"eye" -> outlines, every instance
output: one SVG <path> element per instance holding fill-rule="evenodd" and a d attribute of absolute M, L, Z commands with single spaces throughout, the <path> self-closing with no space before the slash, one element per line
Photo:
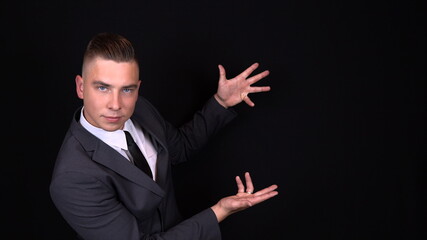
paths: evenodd
<path fill-rule="evenodd" d="M 124 88 L 123 91 L 125 93 L 131 93 L 133 90 L 134 89 L 128 88 Z"/>
<path fill-rule="evenodd" d="M 106 91 L 107 89 L 107 87 L 103 86 L 98 86 L 98 89 L 101 91 Z"/>

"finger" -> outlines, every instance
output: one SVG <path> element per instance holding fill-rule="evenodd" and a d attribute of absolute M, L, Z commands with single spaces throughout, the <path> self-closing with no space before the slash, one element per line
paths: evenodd
<path fill-rule="evenodd" d="M 219 70 L 219 74 L 220 80 L 225 80 L 226 78 L 226 73 L 224 68 L 220 63 L 218 66 Z"/>
<path fill-rule="evenodd" d="M 252 206 L 267 200 L 279 194 L 278 193 L 277 191 L 272 191 L 258 196 L 250 195 L 255 197 L 251 197 L 253 198 L 247 199 L 251 202 L 251 206 Z"/>
<path fill-rule="evenodd" d="M 250 87 L 248 91 L 248 93 L 266 92 L 271 90 L 271 87 L 269 86 L 258 86 L 254 87 Z"/>
<path fill-rule="evenodd" d="M 236 181 L 238 189 L 238 193 L 244 193 L 245 191 L 244 186 L 239 176 L 236 176 Z"/>
<path fill-rule="evenodd" d="M 245 100 L 245 103 L 251 107 L 254 107 L 255 105 L 252 101 L 247 95 L 243 100 L 244 102 Z"/>
<path fill-rule="evenodd" d="M 247 79 L 248 83 L 251 84 L 255 83 L 262 79 L 266 77 L 270 74 L 269 70 L 266 70 L 254 76 Z"/>
<path fill-rule="evenodd" d="M 259 64 L 258 63 L 254 63 L 240 74 L 238 75 L 245 78 L 246 79 L 254 70 L 258 68 Z"/>
<path fill-rule="evenodd" d="M 254 192 L 254 188 L 252 180 L 250 175 L 249 172 L 246 172 L 245 175 L 246 187 L 246 191 L 247 193 L 251 193 L 252 194 Z"/>
<path fill-rule="evenodd" d="M 259 196 L 270 193 L 270 192 L 274 192 L 278 187 L 278 186 L 274 184 L 270 186 L 254 193 L 254 196 Z"/>

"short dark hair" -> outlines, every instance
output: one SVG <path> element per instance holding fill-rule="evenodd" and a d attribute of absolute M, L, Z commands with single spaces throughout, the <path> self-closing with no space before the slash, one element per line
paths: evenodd
<path fill-rule="evenodd" d="M 83 65 L 88 61 L 92 60 L 97 57 L 100 57 L 106 60 L 112 60 L 118 62 L 129 62 L 134 61 L 138 63 L 134 48 L 132 44 L 129 40 L 122 36 L 118 34 L 114 33 L 110 33 L 104 32 L 96 35 L 90 40 L 87 46 L 86 50 L 84 54 Z"/>

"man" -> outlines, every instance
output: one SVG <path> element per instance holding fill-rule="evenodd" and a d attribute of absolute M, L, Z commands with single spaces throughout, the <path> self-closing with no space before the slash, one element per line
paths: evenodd
<path fill-rule="evenodd" d="M 117 34 L 103 33 L 97 35 L 89 42 L 83 60 L 82 74 L 75 77 L 77 96 L 83 100 L 83 106 L 76 111 L 57 157 L 50 187 L 50 194 L 55 205 L 64 218 L 77 233 L 80 239 L 113 239 L 122 240 L 145 239 L 222 239 L 218 223 L 233 213 L 247 208 L 277 195 L 276 184 L 255 193 L 249 173 L 245 174 L 246 188 L 239 177 L 236 177 L 238 194 L 221 199 L 218 203 L 188 219 L 182 219 L 177 208 L 172 181 L 171 165 L 185 161 L 237 114 L 230 107 L 244 101 L 251 106 L 255 106 L 247 95 L 256 92 L 269 91 L 269 87 L 251 87 L 252 84 L 267 76 L 270 72 L 266 71 L 249 78 L 250 74 L 257 68 L 258 64 L 254 64 L 234 79 L 226 79 L 225 69 L 219 65 L 220 78 L 217 92 L 194 117 L 191 121 L 180 128 L 176 128 L 163 119 L 157 110 L 144 98 L 138 95 L 140 84 L 138 63 L 132 44 L 125 38 Z M 133 151 L 135 144 L 137 151 L 140 156 L 134 155 Z"/>

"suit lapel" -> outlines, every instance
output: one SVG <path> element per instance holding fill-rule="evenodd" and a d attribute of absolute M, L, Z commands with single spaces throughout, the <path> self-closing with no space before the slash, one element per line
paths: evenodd
<path fill-rule="evenodd" d="M 80 141 L 82 145 L 85 149 L 89 156 L 92 156 L 92 159 L 102 165 L 110 169 L 118 174 L 143 187 L 162 197 L 165 195 L 165 192 L 148 176 L 131 163 L 124 157 L 119 153 L 82 127 L 78 122 L 79 110 L 76 113 L 76 117 L 73 121 L 70 129 L 73 135 Z"/>
<path fill-rule="evenodd" d="M 111 169 L 120 175 L 136 183 L 142 187 L 146 188 L 158 195 L 162 197 L 164 196 L 165 192 L 160 188 L 156 182 L 130 162 L 124 157 L 116 151 L 103 142 L 99 140 L 98 146 L 93 155 L 93 160 Z"/>

